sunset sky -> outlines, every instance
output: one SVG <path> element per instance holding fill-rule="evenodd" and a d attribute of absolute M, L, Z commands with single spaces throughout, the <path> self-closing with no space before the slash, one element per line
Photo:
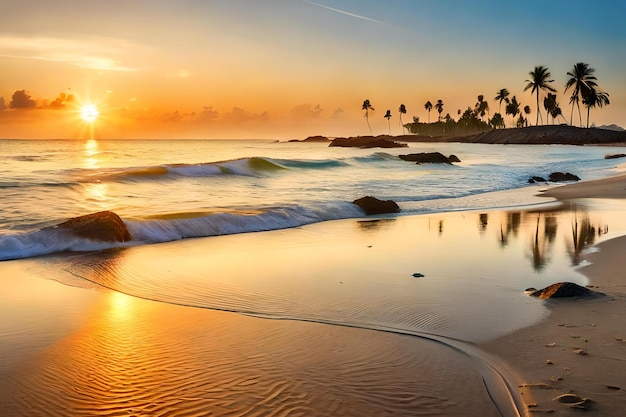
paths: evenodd
<path fill-rule="evenodd" d="M 441 0 L 176 0 L 0 0 L 0 138 L 78 138 L 89 134 L 88 122 L 79 115 L 81 107 L 92 103 L 99 111 L 93 123 L 93 135 L 104 138 L 262 138 L 287 139 L 319 134 L 330 136 L 369 134 L 360 105 L 368 98 L 376 110 L 369 115 L 374 134 L 387 133 L 386 109 L 392 110 L 392 134 L 400 134 L 398 106 L 405 103 L 404 123 L 416 116 L 426 122 L 425 101 L 444 100 L 444 112 L 457 119 L 457 110 L 473 106 L 479 93 L 489 100 L 491 116 L 499 107 L 493 99 L 499 89 L 506 88 L 524 105 L 531 105 L 531 121 L 535 123 L 535 98 L 523 90 L 529 71 L 539 64 L 549 67 L 565 118 L 570 119 L 569 91 L 563 94 L 566 75 L 578 61 L 595 67 L 600 87 L 610 94 L 611 105 L 591 111 L 591 123 L 626 125 L 626 4 L 623 0 L 584 2 L 561 1 Z M 437 120 L 434 110 L 429 119 Z"/>

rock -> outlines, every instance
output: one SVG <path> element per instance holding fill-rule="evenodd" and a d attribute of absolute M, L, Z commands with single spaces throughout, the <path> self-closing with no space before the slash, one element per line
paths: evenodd
<path fill-rule="evenodd" d="M 61 230 L 77 237 L 106 242 L 126 242 L 132 240 L 132 237 L 124 222 L 116 213 L 109 211 L 102 211 L 70 219 L 51 228 Z"/>
<path fill-rule="evenodd" d="M 329 142 L 329 140 L 327 137 L 320 135 L 316 135 L 314 136 L 310 136 L 304 139 L 303 142 Z"/>
<path fill-rule="evenodd" d="M 393 140 L 388 136 L 372 137 L 374 136 L 358 136 L 360 137 L 337 138 L 331 141 L 329 145 L 331 147 L 348 147 L 371 148 L 379 147 L 382 148 L 391 148 L 408 147 L 408 144 L 404 143 L 400 143 Z"/>
<path fill-rule="evenodd" d="M 420 273 L 413 273 L 412 276 L 416 278 L 420 278 L 425 276 L 424 275 Z"/>
<path fill-rule="evenodd" d="M 532 176 L 528 181 L 528 183 L 537 183 L 541 182 L 543 183 L 547 182 L 545 178 L 538 176 Z"/>
<path fill-rule="evenodd" d="M 622 153 L 618 154 L 608 154 L 604 156 L 604 159 L 613 159 L 622 158 L 626 157 L 626 154 Z"/>
<path fill-rule="evenodd" d="M 411 162 L 416 162 L 417 164 L 430 163 L 438 163 L 451 164 L 451 159 L 438 152 L 425 153 L 421 153 L 417 153 L 405 155 L 399 155 L 400 159 Z M 456 160 L 460 162 L 456 156 L 452 155 L 456 158 Z"/>
<path fill-rule="evenodd" d="M 543 289 L 530 292 L 530 289 L 526 290 L 532 296 L 544 299 L 558 298 L 575 297 L 592 297 L 603 296 L 604 294 L 599 292 L 593 291 L 587 288 L 571 282 L 562 282 L 553 284 Z"/>
<path fill-rule="evenodd" d="M 570 173 L 554 172 L 549 175 L 549 180 L 553 182 L 574 181 L 580 181 L 579 177 L 575 175 Z"/>
<path fill-rule="evenodd" d="M 458 162 L 460 163 L 461 161 L 456 155 L 452 154 L 448 157 L 449 162 L 453 163 Z"/>
<path fill-rule="evenodd" d="M 396 213 L 400 211 L 399 206 L 394 201 L 390 200 L 381 200 L 371 196 L 367 196 L 353 201 L 353 203 L 360 207 L 367 215 L 391 213 Z"/>

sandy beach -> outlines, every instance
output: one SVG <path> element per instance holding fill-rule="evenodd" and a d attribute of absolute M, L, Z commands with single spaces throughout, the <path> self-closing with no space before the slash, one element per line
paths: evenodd
<path fill-rule="evenodd" d="M 587 415 L 619 415 L 624 406 L 626 329 L 621 318 L 626 310 L 625 286 L 619 273 L 626 237 L 612 239 L 611 226 L 624 231 L 623 206 L 610 208 L 607 202 L 623 197 L 624 177 L 548 188 L 542 194 L 563 199 L 563 210 L 551 204 L 510 211 L 463 212 L 385 219 L 341 220 L 292 229 L 176 242 L 101 252 L 66 254 L 0 263 L 0 283 L 4 296 L 0 310 L 6 319 L 0 325 L 0 407 L 10 415 L 148 415 L 183 412 L 201 415 L 389 415 L 412 415 L 424 411 L 431 415 L 490 416 L 537 414 L 577 415 L 580 411 L 552 399 L 569 392 L 594 401 Z M 607 296 L 592 300 L 541 301 L 523 294 L 524 285 L 540 287 L 556 277 L 589 285 Z M 599 252 L 589 254 L 589 244 L 568 243 L 572 221 L 585 217 L 599 233 Z M 587 196 L 593 196 L 589 210 L 584 209 Z"/>
<path fill-rule="evenodd" d="M 614 416 L 622 415 L 626 405 L 626 327 L 623 318 L 626 313 L 626 282 L 624 278 L 624 254 L 626 250 L 626 237 L 620 237 L 598 244 L 599 251 L 583 256 L 590 264 L 579 269 L 590 281 L 589 287 L 607 295 L 599 299 L 553 300 L 546 302 L 550 309 L 550 315 L 539 323 L 483 345 L 485 349 L 503 358 L 519 372 L 523 380 L 520 389 L 531 415 L 553 415 L 572 416 L 579 415 L 581 411 L 554 399 L 564 394 L 573 394 L 593 401 L 585 415 Z M 550 188 L 543 195 L 560 199 L 565 204 L 579 203 L 585 198 L 621 199 L 626 197 L 626 175 Z"/>

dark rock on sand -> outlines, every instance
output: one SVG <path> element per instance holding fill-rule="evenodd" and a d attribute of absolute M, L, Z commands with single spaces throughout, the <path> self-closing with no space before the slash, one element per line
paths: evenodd
<path fill-rule="evenodd" d="M 538 176 L 532 176 L 528 181 L 528 183 L 532 183 L 543 182 L 541 183 L 547 182 L 545 178 Z"/>
<path fill-rule="evenodd" d="M 383 148 L 393 148 L 408 147 L 408 144 L 396 142 L 389 136 L 379 136 L 375 137 L 371 136 L 358 136 L 360 137 L 337 138 L 331 141 L 329 145 L 331 147 L 347 147 L 370 148 L 374 148 L 378 147 Z"/>
<path fill-rule="evenodd" d="M 77 237 L 106 242 L 126 242 L 133 239 L 125 224 L 116 213 L 109 211 L 102 211 L 70 219 L 51 228 L 61 230 Z"/>
<path fill-rule="evenodd" d="M 456 155 L 452 154 L 448 157 L 449 162 L 454 163 L 460 163 L 461 161 Z"/>
<path fill-rule="evenodd" d="M 608 154 L 604 156 L 604 159 L 613 159 L 622 158 L 626 157 L 626 154 L 622 153 L 618 154 Z"/>
<path fill-rule="evenodd" d="M 456 163 L 461 161 L 455 155 L 451 155 L 451 157 L 447 157 L 440 153 L 436 152 L 427 153 L 421 152 L 423 153 L 418 153 L 403 155 L 399 155 L 400 159 L 411 162 L 416 162 L 417 164 L 430 163 L 438 163 L 451 164 L 452 162 L 451 158 L 453 157 Z"/>
<path fill-rule="evenodd" d="M 391 213 L 396 213 L 400 211 L 399 206 L 394 201 L 390 200 L 381 200 L 375 197 L 367 196 L 353 201 L 353 203 L 360 207 L 367 215 Z"/>
<path fill-rule="evenodd" d="M 552 172 L 549 177 L 549 180 L 553 182 L 575 181 L 580 181 L 580 178 L 574 174 L 568 173 L 556 172 Z"/>
<path fill-rule="evenodd" d="M 539 290 L 532 288 L 525 290 L 532 296 L 543 299 L 560 298 L 583 297 L 595 297 L 602 296 L 605 294 L 594 291 L 571 282 L 559 282 L 551 285 L 543 289 Z"/>

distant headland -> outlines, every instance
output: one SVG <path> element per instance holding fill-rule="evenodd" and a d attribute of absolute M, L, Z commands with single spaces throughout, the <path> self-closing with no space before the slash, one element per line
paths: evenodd
<path fill-rule="evenodd" d="M 460 136 L 431 136 L 414 134 L 393 136 L 388 135 L 344 137 L 330 138 L 322 136 L 312 136 L 299 142 L 329 142 L 329 146 L 342 147 L 362 147 L 366 148 L 379 147 L 383 148 L 406 147 L 408 142 L 450 142 L 496 144 L 514 144 L 537 145 L 553 144 L 572 145 L 603 145 L 626 146 L 626 130 L 621 131 L 598 128 L 582 128 L 565 125 L 551 125 L 549 126 L 537 126 L 518 128 L 495 129 L 480 133 Z"/>

